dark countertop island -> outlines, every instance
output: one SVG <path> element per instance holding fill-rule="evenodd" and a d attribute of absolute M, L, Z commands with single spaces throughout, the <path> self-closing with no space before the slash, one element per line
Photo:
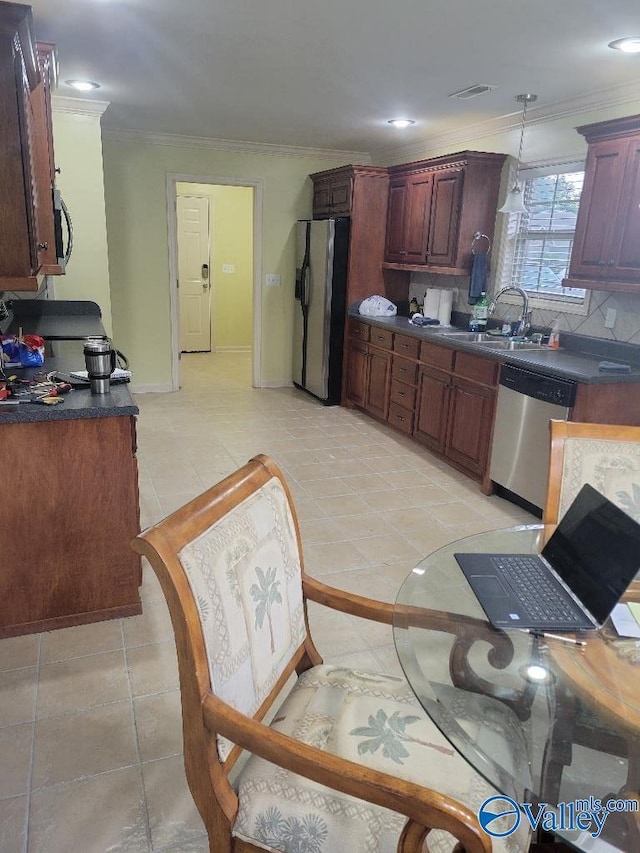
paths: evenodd
<path fill-rule="evenodd" d="M 96 418 L 137 415 L 139 411 L 131 396 L 128 382 L 112 384 L 108 394 L 92 395 L 88 387 L 76 386 L 62 398 L 63 402 L 53 406 L 29 403 L 0 403 L 0 425 L 4 423 L 20 423 L 65 420 L 83 418 Z M 41 367 L 19 368 L 7 368 L 6 373 L 24 379 L 30 378 L 35 374 L 59 374 L 64 377 L 73 371 L 85 369 L 82 340 L 55 340 L 46 347 L 53 355 L 45 355 L 45 362 Z"/>
<path fill-rule="evenodd" d="M 0 574 L 0 637 L 10 637 L 142 613 L 139 589 L 142 578 L 140 558 L 131 550 L 130 541 L 139 531 L 139 504 L 136 450 L 136 408 L 127 384 L 117 384 L 106 395 L 92 395 L 88 387 L 72 388 L 58 405 L 31 403 L 0 405 L 0 433 L 5 451 L 5 467 L 10 487 L 2 507 L 3 538 L 0 553 L 3 562 Z M 38 368 L 7 368 L 6 374 L 29 379 L 35 372 L 43 376 L 85 369 L 82 338 L 95 334 L 105 336 L 96 303 L 80 303 L 74 314 L 73 303 L 46 302 L 44 322 L 41 306 L 18 310 L 19 320 L 14 315 L 9 326 L 12 334 L 16 323 L 27 333 L 45 335 L 46 326 L 61 337 L 47 337 L 44 364 Z"/>

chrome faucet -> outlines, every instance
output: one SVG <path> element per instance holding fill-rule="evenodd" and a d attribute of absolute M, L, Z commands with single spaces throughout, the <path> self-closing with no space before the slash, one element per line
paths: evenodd
<path fill-rule="evenodd" d="M 488 316 L 492 315 L 496 307 L 499 297 L 504 293 L 512 291 L 519 293 L 522 298 L 523 304 L 522 312 L 518 322 L 517 332 L 517 336 L 525 336 L 530 329 L 531 315 L 528 305 L 528 296 L 523 288 L 512 286 L 506 286 L 497 292 L 489 304 L 487 312 Z"/>

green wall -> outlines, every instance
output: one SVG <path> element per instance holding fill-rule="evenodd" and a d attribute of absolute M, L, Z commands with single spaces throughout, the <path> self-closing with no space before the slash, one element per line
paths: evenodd
<path fill-rule="evenodd" d="M 291 381 L 291 330 L 292 324 L 295 251 L 294 222 L 310 215 L 312 188 L 309 173 L 336 166 L 336 161 L 328 158 L 248 153 L 159 144 L 105 135 L 103 140 L 106 207 L 114 337 L 118 345 L 129 357 L 135 385 L 157 390 L 169 388 L 171 381 L 170 307 L 166 178 L 169 173 L 194 182 L 200 179 L 260 182 L 263 193 L 261 245 L 258 249 L 262 259 L 261 325 L 262 335 L 260 358 L 262 371 L 261 384 L 267 386 L 288 385 Z M 281 287 L 263 287 L 266 273 L 280 274 Z"/>
<path fill-rule="evenodd" d="M 93 300 L 100 305 L 106 330 L 111 334 L 112 326 L 110 282 L 107 249 L 107 231 L 105 215 L 102 150 L 100 114 L 76 114 L 66 110 L 54 110 L 52 115 L 56 162 L 61 171 L 56 181 L 72 216 L 74 232 L 74 249 L 65 275 L 54 277 L 55 295 L 57 299 Z"/>

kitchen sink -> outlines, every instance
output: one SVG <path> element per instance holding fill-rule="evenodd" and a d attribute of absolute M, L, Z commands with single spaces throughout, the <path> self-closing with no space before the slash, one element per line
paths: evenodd
<path fill-rule="evenodd" d="M 475 342 L 492 342 L 496 340 L 494 336 L 492 336 L 485 332 L 457 331 L 441 331 L 439 334 L 446 337 L 451 337 L 460 340 Z"/>
<path fill-rule="evenodd" d="M 482 344 L 489 348 L 500 350 L 545 350 L 549 348 L 544 345 L 530 341 L 508 340 L 495 340 L 485 339 L 477 342 Z"/>
<path fill-rule="evenodd" d="M 546 349 L 547 347 L 541 344 L 526 340 L 518 340 L 502 338 L 485 332 L 457 331 L 443 331 L 438 333 L 445 337 L 457 340 L 481 344 L 486 347 L 501 350 L 516 350 L 539 349 Z"/>

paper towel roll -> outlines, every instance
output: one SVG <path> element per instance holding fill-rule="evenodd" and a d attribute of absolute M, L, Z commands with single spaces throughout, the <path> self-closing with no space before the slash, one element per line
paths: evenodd
<path fill-rule="evenodd" d="M 434 319 L 439 318 L 440 296 L 441 291 L 436 288 L 427 288 L 426 290 L 423 309 L 424 316 Z"/>
<path fill-rule="evenodd" d="M 451 318 L 453 298 L 453 291 L 444 289 L 440 293 L 439 309 L 438 312 L 437 317 L 441 326 L 450 326 L 451 322 Z"/>

